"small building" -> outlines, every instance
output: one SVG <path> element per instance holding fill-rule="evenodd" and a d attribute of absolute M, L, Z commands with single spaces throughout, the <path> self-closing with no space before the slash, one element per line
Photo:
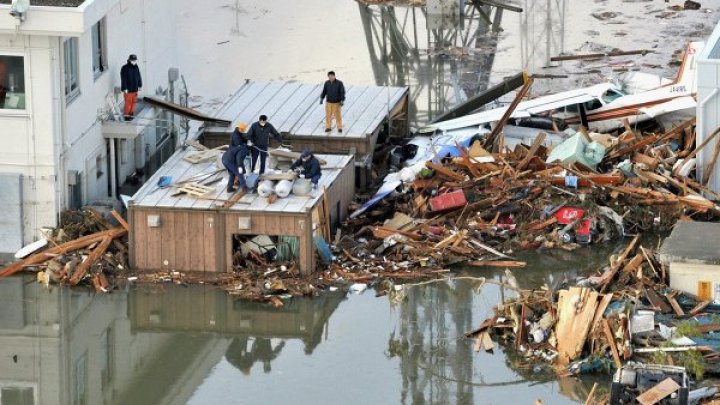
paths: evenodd
<path fill-rule="evenodd" d="M 659 253 L 660 262 L 669 269 L 670 287 L 696 296 L 701 300 L 711 300 L 720 302 L 720 223 L 715 223 L 684 221 L 678 221 L 670 236 L 664 241 Z"/>
<path fill-rule="evenodd" d="M 355 164 L 358 168 L 358 185 L 363 188 L 367 183 L 367 173 L 372 166 L 375 150 L 391 138 L 405 138 L 408 134 L 408 88 L 346 84 L 346 101 L 342 109 L 343 133 L 338 133 L 336 129 L 329 133 L 325 133 L 325 106 L 319 103 L 323 85 L 276 81 L 251 81 L 247 80 L 215 113 L 215 117 L 230 120 L 234 123 L 230 127 L 224 126 L 205 125 L 198 138 L 205 146 L 212 147 L 224 145 L 238 122 L 249 124 L 256 121 L 263 113 L 282 135 L 284 142 L 293 146 L 296 151 L 307 147 L 318 153 L 349 154 L 355 156 Z"/>
<path fill-rule="evenodd" d="M 256 193 L 248 193 L 227 208 L 231 196 L 225 191 L 227 172 L 219 168 L 215 160 L 206 163 L 192 164 L 183 158 L 195 151 L 189 148 L 175 153 L 132 198 L 128 208 L 130 263 L 132 269 L 149 271 L 166 270 L 213 272 L 232 271 L 234 253 L 254 237 L 271 236 L 276 244 L 283 243 L 290 247 L 290 255 L 303 273 L 310 273 L 315 267 L 315 248 L 314 237 L 321 234 L 325 218 L 329 217 L 329 227 L 345 218 L 354 193 L 353 157 L 340 155 L 316 155 L 324 164 L 319 186 L 307 196 L 291 195 L 271 203 Z M 174 196 L 177 188 L 158 189 L 157 184 L 161 176 L 171 176 L 175 183 L 190 179 L 200 179 L 213 190 L 201 198 L 186 195 Z"/>

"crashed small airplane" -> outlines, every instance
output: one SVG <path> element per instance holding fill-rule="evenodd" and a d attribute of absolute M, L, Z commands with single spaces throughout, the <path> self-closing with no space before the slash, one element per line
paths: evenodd
<path fill-rule="evenodd" d="M 630 74 L 621 85 L 613 83 L 603 83 L 588 87 L 554 94 L 522 102 L 517 107 L 510 116 L 511 120 L 508 125 L 526 126 L 533 127 L 535 123 L 542 122 L 542 118 L 570 125 L 582 125 L 594 132 L 608 132 L 623 126 L 623 120 L 627 119 L 631 125 L 653 119 L 669 127 L 693 114 L 696 104 L 697 82 L 696 84 L 697 56 L 704 46 L 704 42 L 692 42 L 687 45 L 680 69 L 674 81 L 663 80 L 656 76 L 639 73 Z M 508 107 L 502 107 L 432 124 L 420 129 L 418 133 L 430 133 L 472 127 L 483 127 L 500 120 Z M 657 78 L 655 86 L 640 85 L 640 81 L 647 83 L 650 76 Z M 550 124 L 544 123 L 546 129 Z"/>

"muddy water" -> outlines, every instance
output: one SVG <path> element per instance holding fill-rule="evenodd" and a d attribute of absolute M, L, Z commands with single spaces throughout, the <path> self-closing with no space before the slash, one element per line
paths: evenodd
<path fill-rule="evenodd" d="M 467 280 L 406 287 L 404 300 L 392 301 L 369 290 L 360 295 L 341 292 L 326 292 L 314 298 L 290 299 L 281 310 L 258 304 L 237 302 L 215 287 L 163 285 L 138 287 L 97 296 L 82 290 L 60 289 L 47 290 L 28 277 L 0 279 L 0 391 L 3 404 L 144 404 L 351 403 L 425 403 L 528 404 L 539 398 L 546 404 L 571 404 L 584 398 L 592 382 L 572 379 L 556 380 L 544 366 L 530 367 L 520 365 L 517 353 L 497 348 L 494 354 L 474 353 L 472 343 L 458 338 L 480 323 L 505 294 L 498 286 Z M 586 274 L 605 260 L 608 249 L 586 249 L 571 253 L 552 252 L 535 258 L 528 268 L 515 271 L 515 276 L 523 289 L 542 285 L 560 277 Z M 476 270 L 458 271 L 458 276 L 501 278 L 500 273 Z"/>

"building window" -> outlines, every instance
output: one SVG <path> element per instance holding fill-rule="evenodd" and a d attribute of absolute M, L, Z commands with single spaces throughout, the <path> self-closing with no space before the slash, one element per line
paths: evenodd
<path fill-rule="evenodd" d="M 69 102 L 73 100 L 79 93 L 79 83 L 78 60 L 78 38 L 69 38 L 64 41 L 63 47 L 64 65 L 65 91 L 66 101 Z"/>
<path fill-rule="evenodd" d="M 106 55 L 105 38 L 106 40 L 105 31 L 105 20 L 103 18 L 91 28 L 92 37 L 92 64 L 95 80 L 106 70 Z"/>
<path fill-rule="evenodd" d="M 85 353 L 77 359 L 73 367 L 72 378 L 73 383 L 72 388 L 72 405 L 87 405 L 87 353 Z"/>
<path fill-rule="evenodd" d="M 34 394 L 34 389 L 30 387 L 3 387 L 0 391 L 0 405 L 35 405 Z"/>
<path fill-rule="evenodd" d="M 104 174 L 102 170 L 103 166 L 103 160 L 104 160 L 102 155 L 98 155 L 96 158 L 96 178 L 101 178 Z"/>
<path fill-rule="evenodd" d="M 0 108 L 5 109 L 13 109 L 20 110 L 25 109 L 25 89 L 24 58 L 21 56 L 16 56 L 0 55 Z"/>
<path fill-rule="evenodd" d="M 105 391 L 109 386 L 113 376 L 113 363 L 114 349 L 112 329 L 108 328 L 100 335 L 100 369 L 102 390 Z"/>

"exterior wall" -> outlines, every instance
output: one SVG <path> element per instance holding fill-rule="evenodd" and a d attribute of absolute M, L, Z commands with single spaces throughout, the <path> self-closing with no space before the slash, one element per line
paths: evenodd
<path fill-rule="evenodd" d="M 232 255 L 232 234 L 267 235 L 283 235 L 300 237 L 300 266 L 303 271 L 312 270 L 312 258 L 313 254 L 308 214 L 285 215 L 276 213 L 263 214 L 228 211 L 219 212 L 145 209 L 131 206 L 128 215 L 131 229 L 130 236 L 130 266 L 137 270 L 161 270 L 223 272 L 231 271 Z M 148 215 L 158 215 L 160 219 L 160 227 L 148 227 Z M 239 229 L 239 219 L 243 217 L 251 217 L 251 229 Z"/>
<path fill-rule="evenodd" d="M 702 282 L 710 282 L 710 289 L 711 299 L 717 303 L 720 302 L 720 265 L 715 265 L 697 264 L 673 262 L 669 265 L 670 287 L 697 296 L 699 293 L 699 284 Z"/>
<path fill-rule="evenodd" d="M 48 37 L 33 37 L 22 35 L 15 36 L 0 34 L 0 54 L 24 56 L 26 110 L 0 110 L 0 144 L 0 173 L 18 173 L 22 175 L 23 224 L 24 234 L 23 241 L 27 242 L 38 236 L 38 227 L 54 224 L 58 197 L 55 190 L 57 164 L 55 151 L 59 146 L 55 134 L 59 132 L 59 123 L 54 114 L 58 92 L 58 74 L 55 70 L 58 54 L 54 42 Z"/>
<path fill-rule="evenodd" d="M 716 46 L 720 45 L 720 24 L 718 24 L 708 40 L 703 50 L 698 57 L 697 82 L 697 109 L 696 144 L 700 145 L 714 130 L 720 127 L 720 60 L 713 50 Z M 698 178 L 702 179 L 705 173 L 705 166 L 710 162 L 717 143 L 717 137 L 707 144 L 697 156 L 697 168 Z M 720 192 L 720 164 L 716 164 L 708 185 L 714 192 Z"/>
<path fill-rule="evenodd" d="M 330 205 L 331 225 L 336 226 L 348 216 L 349 205 L 352 201 L 355 194 L 355 184 L 354 165 L 352 160 L 341 172 L 327 191 Z"/>
<path fill-rule="evenodd" d="M 57 214 L 69 205 L 71 192 L 67 177 L 68 171 L 79 171 L 83 203 L 108 198 L 109 170 L 108 144 L 104 138 L 98 112 L 107 107 L 108 98 L 120 101 L 121 97 L 114 95 L 114 89 L 120 85 L 119 71 L 130 53 L 137 53 L 144 84 L 143 92 L 154 94 L 158 87 L 167 88 L 167 69 L 178 64 L 174 39 L 175 25 L 172 21 L 174 3 L 170 0 L 88 0 L 79 8 L 31 7 L 26 22 L 16 27 L 16 20 L 8 15 L 6 6 L 0 6 L 0 55 L 24 56 L 26 110 L 0 110 L 0 134 L 3 146 L 0 150 L 0 173 L 22 174 L 23 183 L 23 244 L 37 239 L 41 227 L 56 225 Z M 64 91 L 63 39 L 69 36 L 78 37 L 79 96 L 67 102 Z M 127 156 L 118 173 L 121 180 L 144 162 L 146 151 L 152 153 L 155 147 L 154 128 L 151 139 L 125 142 Z M 101 18 L 105 18 L 105 48 L 107 69 L 96 78 L 92 68 L 92 36 L 90 30 Z M 0 254 L 4 252 L 0 240 Z"/>

